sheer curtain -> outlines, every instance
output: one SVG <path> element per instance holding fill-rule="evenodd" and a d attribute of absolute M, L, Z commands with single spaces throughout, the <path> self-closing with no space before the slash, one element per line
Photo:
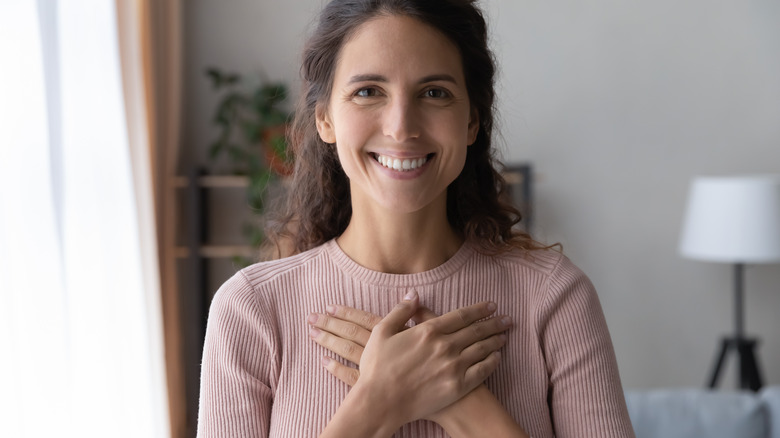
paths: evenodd
<path fill-rule="evenodd" d="M 114 3 L 105 1 L 4 0 L 0 4 L 0 223 L 0 432 L 2 436 L 25 437 L 71 436 L 154 437 L 170 435 L 163 346 L 159 282 L 150 171 L 143 167 L 143 153 L 130 147 L 119 55 Z"/>

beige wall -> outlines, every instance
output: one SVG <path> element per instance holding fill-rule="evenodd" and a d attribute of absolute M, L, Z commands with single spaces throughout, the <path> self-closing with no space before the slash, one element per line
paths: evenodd
<path fill-rule="evenodd" d="M 780 1 L 644 0 L 542 1 L 496 0 L 483 2 L 492 27 L 493 45 L 502 70 L 499 91 L 504 154 L 507 161 L 531 161 L 537 169 L 537 222 L 542 239 L 563 242 L 566 253 L 589 274 L 599 291 L 616 349 L 625 387 L 701 386 L 710 368 L 719 336 L 732 330 L 730 266 L 683 260 L 676 249 L 689 178 L 695 175 L 780 171 Z M 214 98 L 202 73 L 210 64 L 239 71 L 264 71 L 271 80 L 285 79 L 296 89 L 298 54 L 309 23 L 321 1 L 193 0 L 185 2 L 187 31 L 185 162 L 204 163 L 206 146 L 214 133 L 209 121 Z M 763 339 L 758 352 L 766 381 L 780 385 L 780 264 L 751 267 L 746 272 L 747 330 Z"/>

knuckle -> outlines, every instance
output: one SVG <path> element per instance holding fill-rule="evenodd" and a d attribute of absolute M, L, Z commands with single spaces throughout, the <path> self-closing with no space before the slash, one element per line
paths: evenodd
<path fill-rule="evenodd" d="M 470 326 L 473 333 L 477 338 L 478 339 L 483 339 L 485 336 L 485 327 L 481 324 L 474 324 Z"/>
<path fill-rule="evenodd" d="M 468 324 L 468 315 L 467 311 L 463 308 L 459 308 L 458 310 L 457 308 L 457 314 L 459 318 L 463 324 Z"/>
<path fill-rule="evenodd" d="M 486 362 L 481 362 L 476 365 L 476 372 L 475 374 L 480 377 L 478 378 L 481 380 L 485 378 L 489 375 L 490 370 Z"/>
<path fill-rule="evenodd" d="M 459 394 L 463 386 L 462 379 L 455 377 L 444 380 L 444 389 L 447 393 L 454 394 Z"/>
<path fill-rule="evenodd" d="M 334 341 L 333 337 L 323 334 L 319 340 L 318 342 L 324 347 L 332 351 L 336 351 L 334 347 Z"/>
<path fill-rule="evenodd" d="M 426 341 L 431 340 L 436 337 L 437 330 L 434 325 L 430 324 L 423 324 L 419 325 L 422 339 Z"/>
<path fill-rule="evenodd" d="M 346 336 L 352 339 L 353 339 L 357 336 L 359 331 L 358 326 L 357 326 L 353 324 L 350 324 L 346 326 L 344 331 Z"/>
<path fill-rule="evenodd" d="M 353 368 L 349 368 L 347 372 L 345 377 L 347 382 L 350 386 L 354 386 L 357 382 L 359 378 L 359 370 Z"/>
<path fill-rule="evenodd" d="M 368 314 L 364 314 L 359 318 L 359 322 L 361 326 L 365 327 L 370 330 L 371 329 L 378 323 L 378 319 L 373 316 L 373 315 Z"/>
<path fill-rule="evenodd" d="M 350 358 L 355 352 L 355 345 L 349 342 L 342 342 L 339 350 L 342 356 L 346 358 Z"/>
<path fill-rule="evenodd" d="M 431 349 L 432 354 L 443 357 L 452 356 L 455 352 L 455 348 L 451 343 L 440 341 L 435 341 Z"/>

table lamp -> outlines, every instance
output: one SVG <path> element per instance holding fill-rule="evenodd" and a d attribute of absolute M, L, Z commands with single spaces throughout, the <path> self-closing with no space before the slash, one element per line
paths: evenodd
<path fill-rule="evenodd" d="M 736 352 L 738 359 L 739 388 L 757 391 L 763 385 L 754 351 L 757 339 L 744 336 L 743 286 L 744 264 L 759 264 L 780 262 L 780 175 L 762 176 L 718 177 L 695 177 L 691 184 L 680 244 L 680 253 L 685 257 L 699 260 L 734 264 L 734 336 L 723 338 L 709 381 L 709 388 L 715 388 L 725 359 L 730 351 Z"/>

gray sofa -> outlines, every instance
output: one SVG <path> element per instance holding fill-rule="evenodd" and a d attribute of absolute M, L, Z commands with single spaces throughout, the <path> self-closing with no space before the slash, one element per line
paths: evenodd
<path fill-rule="evenodd" d="M 626 399 L 634 429 L 638 438 L 780 438 L 780 386 L 772 386 L 763 388 L 760 392 L 691 389 L 626 390 Z"/>

